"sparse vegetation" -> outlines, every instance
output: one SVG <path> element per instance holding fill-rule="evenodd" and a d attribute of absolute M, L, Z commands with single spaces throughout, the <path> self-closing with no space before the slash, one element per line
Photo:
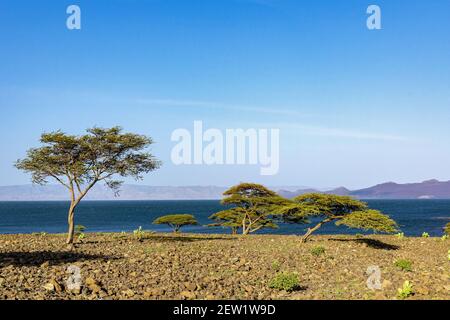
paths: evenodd
<path fill-rule="evenodd" d="M 422 238 L 429 238 L 430 237 L 429 234 L 430 233 L 424 232 L 423 231 Z"/>
<path fill-rule="evenodd" d="M 444 226 L 444 231 L 445 235 L 450 236 L 450 223 L 447 223 L 445 227 Z"/>
<path fill-rule="evenodd" d="M 395 236 L 399 239 L 401 240 L 405 238 L 405 235 L 402 231 L 401 233 L 397 233 Z"/>
<path fill-rule="evenodd" d="M 142 230 L 142 226 L 139 227 L 139 228 L 133 231 L 133 235 L 138 241 L 142 241 L 144 239 L 145 233 L 143 229 Z"/>
<path fill-rule="evenodd" d="M 86 229 L 86 227 L 82 225 L 76 225 L 75 228 L 75 236 L 77 236 L 78 240 L 82 240 L 85 239 L 86 236 L 84 232 Z"/>
<path fill-rule="evenodd" d="M 319 256 L 324 254 L 326 250 L 325 249 L 323 246 L 316 246 L 314 247 L 310 250 L 311 254 L 315 256 Z"/>
<path fill-rule="evenodd" d="M 279 261 L 277 260 L 276 260 L 272 262 L 272 266 L 271 266 L 273 270 L 277 272 L 280 271 L 281 267 L 281 265 Z"/>
<path fill-rule="evenodd" d="M 411 281 L 405 281 L 402 287 L 398 289 L 398 293 L 397 297 L 400 299 L 405 299 L 413 295 L 414 295 L 413 285 L 409 282 Z"/>
<path fill-rule="evenodd" d="M 411 272 L 412 270 L 412 262 L 406 259 L 400 259 L 396 261 L 395 261 L 394 265 L 398 268 L 403 271 Z"/>
<path fill-rule="evenodd" d="M 269 287 L 273 289 L 279 290 L 283 290 L 289 292 L 291 292 L 300 289 L 300 284 L 298 276 L 296 273 L 282 272 L 284 273 L 279 273 L 273 278 L 269 284 Z"/>

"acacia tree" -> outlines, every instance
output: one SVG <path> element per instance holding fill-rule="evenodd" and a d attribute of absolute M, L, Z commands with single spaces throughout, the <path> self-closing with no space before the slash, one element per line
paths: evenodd
<path fill-rule="evenodd" d="M 150 137 L 131 133 L 122 133 L 120 126 L 106 129 L 95 127 L 87 130 L 87 134 L 79 136 L 69 135 L 59 131 L 42 134 L 40 141 L 43 145 L 29 150 L 25 159 L 18 160 L 14 166 L 19 169 L 32 174 L 32 182 L 41 185 L 46 184 L 49 179 L 53 179 L 68 189 L 70 196 L 70 205 L 68 213 L 68 229 L 67 244 L 73 248 L 74 234 L 74 215 L 76 207 L 97 182 L 103 182 L 117 194 L 122 182 L 115 177 L 132 177 L 136 179 L 142 179 L 142 174 L 150 172 L 160 167 L 161 163 L 151 154 L 144 150 L 154 142 Z"/>
<path fill-rule="evenodd" d="M 189 214 L 175 214 L 173 215 L 168 215 L 157 218 L 153 223 L 159 225 L 164 224 L 168 225 L 173 229 L 174 233 L 178 233 L 181 228 L 182 227 L 188 225 L 198 225 L 198 223 L 194 216 Z"/>
<path fill-rule="evenodd" d="M 238 234 L 239 230 L 242 226 L 243 216 L 238 210 L 225 210 L 214 214 L 209 217 L 209 219 L 211 219 L 215 221 L 216 222 L 208 225 L 210 227 L 214 227 L 218 226 L 231 228 L 231 233 L 234 235 Z"/>
<path fill-rule="evenodd" d="M 344 225 L 349 227 L 377 232 L 392 233 L 397 231 L 397 226 L 396 222 L 384 214 L 377 210 L 369 209 L 366 203 L 347 196 L 330 195 L 326 194 L 311 193 L 296 197 L 293 201 L 300 205 L 301 210 L 294 212 L 293 217 L 297 215 L 306 219 L 312 217 L 318 217 L 323 219 L 317 225 L 309 229 L 302 238 L 301 242 L 306 242 L 313 233 L 327 223 L 336 222 L 336 225 Z"/>
<path fill-rule="evenodd" d="M 262 185 L 250 183 L 242 183 L 231 188 L 224 193 L 225 198 L 222 200 L 222 204 L 232 206 L 231 208 L 219 212 L 209 217 L 217 222 L 213 226 L 232 227 L 233 233 L 237 233 L 238 229 L 242 227 L 242 234 L 245 235 L 255 232 L 264 228 L 278 228 L 275 219 L 278 214 L 277 209 L 280 204 L 288 200 L 284 199 L 272 191 Z"/>

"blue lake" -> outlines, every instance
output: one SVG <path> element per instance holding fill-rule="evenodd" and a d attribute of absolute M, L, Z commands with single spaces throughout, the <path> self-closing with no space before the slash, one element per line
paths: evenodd
<path fill-rule="evenodd" d="M 186 213 L 195 215 L 199 222 L 199 226 L 183 228 L 183 232 L 207 233 L 229 233 L 229 229 L 203 227 L 212 222 L 207 218 L 212 214 L 225 208 L 217 201 L 87 201 L 81 203 L 77 209 L 75 218 L 77 223 L 86 226 L 88 232 L 109 232 L 132 231 L 141 226 L 146 230 L 165 232 L 171 230 L 163 226 L 151 225 L 154 219 L 162 215 L 180 213 Z M 427 232 L 432 236 L 441 236 L 443 232 L 443 226 L 450 221 L 450 200 L 368 200 L 369 206 L 387 213 L 397 222 L 404 233 L 409 236 L 420 236 L 423 232 Z M 30 233 L 37 232 L 60 233 L 67 232 L 67 218 L 68 202 L 0 202 L 0 233 Z M 309 225 L 303 225 L 281 224 L 279 229 L 264 230 L 259 233 L 288 234 L 302 234 Z M 352 230 L 345 227 L 337 227 L 332 223 L 319 230 L 318 234 L 332 234 L 345 233 L 349 234 L 362 233 L 358 230 Z"/>

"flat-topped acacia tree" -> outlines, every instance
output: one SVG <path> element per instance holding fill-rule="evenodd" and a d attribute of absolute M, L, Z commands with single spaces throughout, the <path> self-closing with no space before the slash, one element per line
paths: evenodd
<path fill-rule="evenodd" d="M 310 228 L 302 238 L 301 242 L 306 242 L 313 233 L 327 223 L 334 222 L 338 225 L 344 225 L 352 228 L 366 230 L 371 230 L 375 232 L 392 233 L 398 231 L 396 222 L 384 214 L 377 210 L 369 209 L 366 203 L 348 196 L 343 196 L 324 194 L 313 193 L 301 195 L 293 199 L 296 203 L 300 205 L 301 210 L 294 210 L 293 218 L 298 214 L 305 219 L 313 217 L 321 218 L 320 222 L 312 228 Z"/>
<path fill-rule="evenodd" d="M 154 220 L 153 224 L 162 225 L 160 224 L 165 224 L 171 227 L 172 228 L 174 233 L 178 233 L 183 226 L 192 225 L 198 225 L 198 223 L 194 216 L 189 214 L 171 214 L 173 215 L 168 215 L 160 217 Z"/>
<path fill-rule="evenodd" d="M 149 152 L 145 151 L 154 141 L 149 137 L 131 133 L 122 133 L 120 126 L 106 129 L 95 127 L 87 130 L 87 134 L 78 136 L 66 134 L 60 131 L 42 134 L 40 141 L 43 146 L 28 150 L 26 158 L 18 161 L 15 165 L 18 169 L 31 173 L 33 183 L 42 185 L 47 183 L 49 179 L 53 179 L 68 189 L 70 196 L 70 205 L 68 213 L 68 229 L 67 244 L 73 248 L 74 236 L 74 215 L 76 207 L 97 182 L 103 182 L 111 189 L 117 193 L 123 182 L 115 178 L 131 176 L 137 180 L 142 179 L 142 174 L 148 173 L 160 167 L 161 163 Z"/>
<path fill-rule="evenodd" d="M 242 234 L 245 235 L 255 232 L 264 228 L 277 228 L 274 217 L 278 214 L 277 209 L 280 204 L 288 201 L 277 194 L 273 191 L 259 184 L 249 183 L 242 183 L 232 187 L 225 192 L 222 204 L 231 206 L 231 208 L 224 210 L 212 215 L 210 219 L 217 221 L 209 226 L 220 226 L 232 228 L 233 234 L 236 234 L 239 229 L 242 228 Z"/>

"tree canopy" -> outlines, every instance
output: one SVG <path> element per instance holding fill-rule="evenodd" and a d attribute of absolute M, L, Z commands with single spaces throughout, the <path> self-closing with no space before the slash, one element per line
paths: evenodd
<path fill-rule="evenodd" d="M 280 208 L 289 201 L 281 197 L 276 193 L 260 184 L 248 183 L 242 183 L 228 189 L 224 194 L 223 205 L 231 206 L 231 208 L 224 210 L 212 215 L 210 219 L 217 221 L 211 226 L 216 226 L 231 227 L 234 234 L 241 228 L 244 235 L 255 232 L 264 228 L 279 228 L 276 222 L 277 217 L 281 215 Z"/>
<path fill-rule="evenodd" d="M 397 231 L 397 226 L 396 222 L 384 214 L 377 210 L 369 209 L 366 203 L 348 196 L 343 196 L 326 194 L 313 193 L 298 196 L 292 200 L 300 205 L 302 209 L 297 214 L 304 217 L 306 219 L 312 217 L 321 217 L 322 219 L 317 225 L 309 229 L 302 239 L 304 243 L 311 235 L 311 234 L 327 223 L 334 222 L 338 225 L 344 225 L 353 228 L 366 230 L 370 230 L 376 232 L 392 233 Z"/>
<path fill-rule="evenodd" d="M 32 174 L 32 183 L 41 184 L 46 184 L 49 179 L 53 179 L 67 188 L 69 192 L 71 201 L 68 220 L 69 224 L 69 232 L 67 243 L 72 245 L 73 241 L 74 227 L 73 216 L 75 208 L 97 182 L 103 182 L 117 193 L 123 181 L 115 177 L 132 177 L 136 179 L 141 179 L 143 175 L 160 167 L 161 163 L 151 154 L 144 150 L 154 142 L 150 137 L 131 133 L 122 133 L 120 126 L 107 129 L 95 127 L 87 130 L 87 134 L 79 136 L 75 135 L 69 135 L 61 131 L 42 134 L 40 141 L 42 146 L 28 150 L 26 158 L 17 161 L 15 166 L 19 169 Z"/>
<path fill-rule="evenodd" d="M 171 215 L 166 215 L 158 218 L 153 221 L 153 224 L 155 224 L 159 225 L 164 224 L 168 225 L 172 228 L 174 232 L 179 232 L 179 231 L 183 226 L 190 225 L 198 225 L 198 223 L 194 216 L 189 214 L 173 214 Z"/>
<path fill-rule="evenodd" d="M 444 229 L 444 233 L 449 236 L 450 236 L 450 223 L 447 223 Z"/>

